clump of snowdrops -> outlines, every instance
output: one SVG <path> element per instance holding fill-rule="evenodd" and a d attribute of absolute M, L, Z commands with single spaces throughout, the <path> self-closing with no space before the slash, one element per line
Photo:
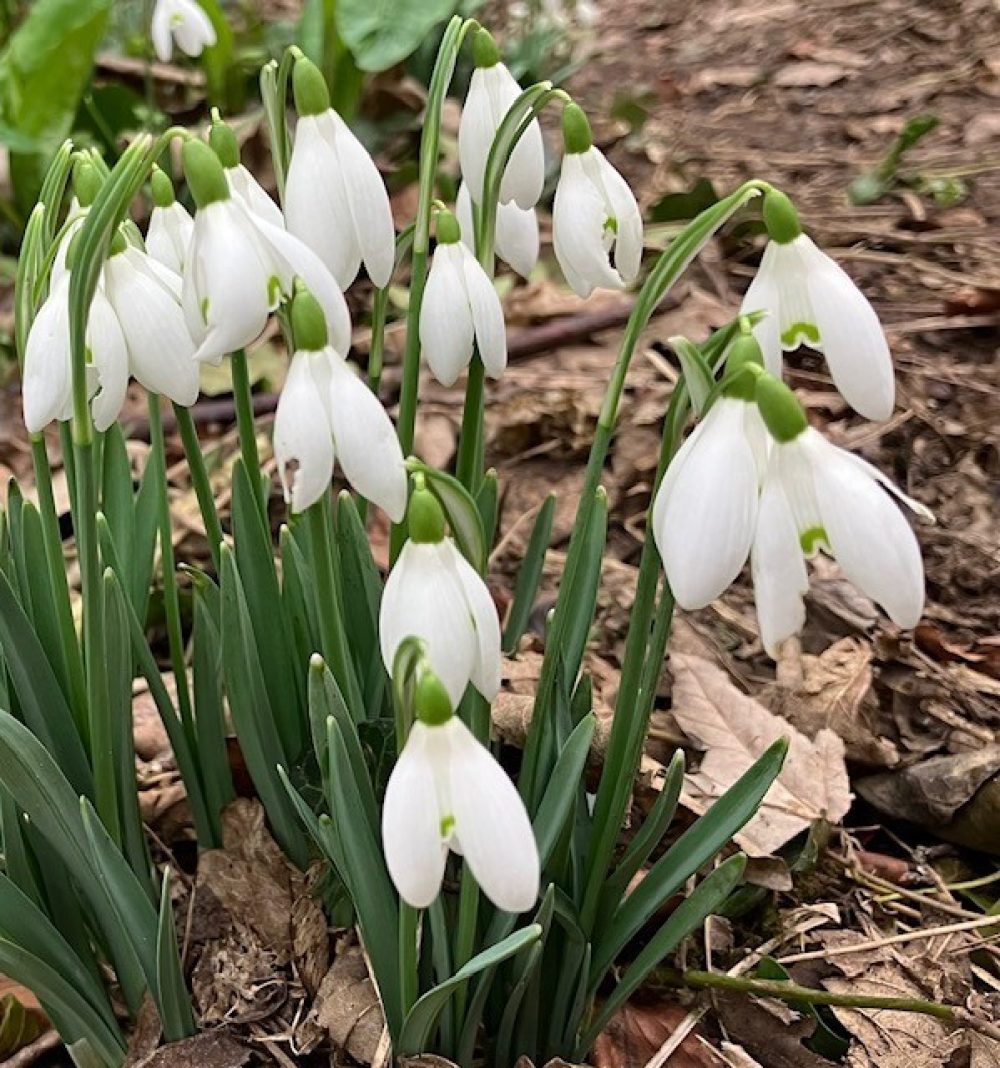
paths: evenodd
<path fill-rule="evenodd" d="M 676 605 L 694 609 L 721 595 L 750 557 L 763 641 L 772 654 L 803 625 L 807 557 L 822 549 L 902 627 L 919 619 L 924 579 L 915 539 L 880 472 L 821 438 L 781 379 L 781 352 L 805 343 L 823 351 L 845 399 L 866 417 L 885 419 L 893 407 L 892 367 L 882 331 L 866 299 L 803 232 L 789 199 L 762 181 L 750 181 L 691 221 L 645 272 L 600 411 L 555 607 L 548 616 L 544 660 L 523 751 L 505 753 L 490 734 L 490 708 L 528 624 L 553 520 L 553 499 L 539 511 L 506 620 L 501 622 L 484 578 L 498 519 L 498 482 L 484 459 L 485 380 L 503 375 L 507 356 L 503 311 L 492 280 L 498 257 L 525 275 L 538 257 L 537 205 L 546 179 L 541 110 L 561 111 L 561 162 L 553 209 L 554 254 L 575 292 L 628 288 L 642 276 L 642 219 L 631 189 L 593 143 L 584 111 L 548 82 L 520 89 L 485 29 L 457 18 L 446 28 L 430 87 L 420 152 L 419 204 L 413 225 L 396 234 L 383 181 L 366 150 L 332 108 L 321 73 L 295 49 L 260 75 L 280 199 L 276 204 L 242 165 L 235 136 L 217 114 L 205 136 L 179 128 L 135 138 L 109 173 L 98 157 L 67 144 L 56 157 L 28 225 L 18 272 L 16 329 L 38 504 L 12 488 L 0 541 L 0 782 L 4 856 L 0 887 L 0 968 L 34 989 L 79 1065 L 120 1065 L 126 1044 L 108 976 L 130 1017 L 150 995 L 169 1041 L 195 1030 L 170 907 L 170 877 L 153 864 L 137 807 L 131 717 L 132 679 L 144 676 L 169 735 L 202 849 L 220 844 L 220 813 L 235 795 L 224 740 L 234 730 L 275 837 L 294 864 L 329 863 L 324 902 L 338 922 L 357 925 L 396 1055 L 435 1051 L 461 1064 L 585 1056 L 602 1028 L 647 976 L 739 886 L 745 857 L 719 854 L 756 811 L 783 763 L 784 744 L 775 745 L 665 852 L 658 848 L 678 806 L 684 760 L 673 760 L 654 805 L 623 851 L 619 847 Z M 611 732 L 595 787 L 584 777 L 596 725 L 585 654 L 601 576 L 608 512 L 601 479 L 637 340 L 655 308 L 706 242 L 735 214 L 760 207 L 770 238 L 759 273 L 735 319 L 703 341 L 672 339 L 684 373 L 664 414 L 662 446 Z M 230 362 L 241 450 L 232 472 L 230 532 L 218 516 L 193 418 L 201 362 Z M 291 361 L 272 431 L 287 512 L 275 553 L 245 352 L 276 315 Z M 182 615 L 166 488 L 163 400 L 171 402 L 209 541 L 211 568 L 184 567 L 193 607 Z M 438 471 L 412 455 L 422 360 L 445 385 L 467 376 L 456 471 Z M 441 110 L 460 49 L 469 43 L 476 63 L 458 137 L 463 183 L 454 212 L 435 199 Z M 399 414 L 395 426 L 378 398 L 390 282 L 409 277 Z M 75 620 L 44 432 L 55 421 L 72 481 L 72 523 L 80 569 L 82 626 Z M 147 389 L 151 451 L 135 486 L 118 417 L 130 376 Z M 363 267 L 376 290 L 366 379 L 348 361 L 352 326 L 343 294 Z M 161 586 L 176 697 L 165 688 L 145 627 L 152 588 Z M 391 569 L 382 577 L 365 529 L 372 506 L 392 519 Z M 195 209 L 192 219 L 163 169 L 176 140 Z M 144 237 L 129 219 L 129 207 L 148 185 L 154 208 Z M 682 891 L 683 901 L 652 928 L 663 904 Z M 642 949 L 616 964 L 641 930 Z M 330 492 L 336 467 L 350 489 Z"/>

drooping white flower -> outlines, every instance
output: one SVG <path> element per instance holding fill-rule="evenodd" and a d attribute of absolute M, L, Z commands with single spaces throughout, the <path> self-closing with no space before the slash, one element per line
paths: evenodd
<path fill-rule="evenodd" d="M 496 254 L 523 278 L 528 279 L 538 260 L 540 245 L 539 228 L 536 209 L 523 209 L 513 202 L 498 204 L 496 217 L 495 246 Z M 457 193 L 455 214 L 459 221 L 463 241 L 470 251 L 475 253 L 475 230 L 472 200 L 467 186 L 463 181 Z"/>
<path fill-rule="evenodd" d="M 576 104 L 567 104 L 563 114 L 565 153 L 553 205 L 553 243 L 556 256 L 568 283 L 579 296 L 586 298 L 597 288 L 621 289 L 633 283 L 638 276 L 643 246 L 643 230 L 641 216 L 636 200 L 625 180 L 592 143 L 589 125 L 581 109 Z"/>
<path fill-rule="evenodd" d="M 488 701 L 496 697 L 501 681 L 500 627 L 496 607 L 483 579 L 462 555 L 451 538 L 444 534 L 444 516 L 431 491 L 418 487 L 412 492 L 408 514 L 410 536 L 389 575 L 380 607 L 380 645 L 384 662 L 390 674 L 398 647 L 408 636 L 420 637 L 426 644 L 428 662 L 445 687 L 453 705 L 457 706 L 469 682 Z"/>
<path fill-rule="evenodd" d="M 758 616 L 763 645 L 774 656 L 782 642 L 800 629 L 804 620 L 803 598 L 808 582 L 803 558 L 822 550 L 835 558 L 849 580 L 882 607 L 900 627 L 913 628 L 921 617 L 924 600 L 924 573 L 919 547 L 913 531 L 890 494 L 924 517 L 932 518 L 927 508 L 903 494 L 887 477 L 865 461 L 828 442 L 801 417 L 785 420 L 778 409 L 788 391 L 775 378 L 757 383 L 762 412 L 774 439 L 764 480 L 751 559 Z"/>
<path fill-rule="evenodd" d="M 88 354 L 88 390 L 96 429 L 105 431 L 119 415 L 131 373 L 145 388 L 187 407 L 194 403 L 199 391 L 199 374 L 193 359 L 194 345 L 188 332 L 180 301 L 180 280 L 147 255 L 119 237 L 104 268 L 91 306 L 86 339 Z M 23 393 L 26 428 L 35 433 L 54 419 L 66 420 L 73 413 L 69 317 L 70 271 L 57 280 L 32 325 L 26 348 Z"/>
<path fill-rule="evenodd" d="M 463 178 L 476 204 L 482 203 L 487 160 L 498 127 L 521 93 L 520 86 L 500 59 L 496 45 L 487 30 L 481 28 L 475 36 L 473 46 L 475 67 L 459 125 L 459 156 Z M 544 146 L 539 123 L 533 120 L 513 150 L 500 183 L 499 200 L 502 205 L 513 202 L 522 209 L 534 208 L 541 196 L 545 177 Z"/>
<path fill-rule="evenodd" d="M 421 347 L 428 364 L 436 378 L 445 386 L 453 384 L 472 358 L 473 344 L 477 344 L 487 374 L 494 378 L 501 377 L 507 362 L 506 336 L 502 306 L 493 284 L 483 268 L 462 241 L 456 217 L 448 212 L 440 212 L 437 224 L 437 244 L 428 276 L 420 313 L 419 328 Z"/>
<path fill-rule="evenodd" d="M 217 39 L 215 30 L 207 14 L 196 0 L 156 0 L 151 26 L 151 36 L 158 59 L 165 64 L 171 60 L 174 40 L 182 52 L 192 57 L 198 57 L 205 48 L 214 46 Z"/>
<path fill-rule="evenodd" d="M 401 897 L 414 908 L 427 908 L 439 894 L 449 848 L 462 855 L 483 892 L 500 910 L 523 913 L 537 901 L 540 881 L 539 855 L 529 817 L 515 786 L 487 749 L 480 744 L 457 716 L 452 715 L 445 693 L 437 693 L 427 699 L 427 676 L 418 683 L 416 719 L 387 784 L 382 816 L 383 843 L 388 871 Z"/>
<path fill-rule="evenodd" d="M 324 496 L 330 486 L 336 458 L 353 489 L 385 510 L 394 522 L 401 522 L 406 509 L 407 479 L 403 456 L 392 422 L 377 398 L 327 342 L 325 312 L 307 289 L 297 292 L 291 309 L 296 348 L 277 407 L 274 429 L 274 448 L 284 495 L 293 512 L 302 512 Z"/>
<path fill-rule="evenodd" d="M 151 257 L 179 276 L 182 274 L 194 228 L 194 221 L 184 206 L 176 201 L 172 184 L 166 174 L 158 168 L 153 172 L 152 187 L 154 204 L 146 237 L 146 250 Z"/>
<path fill-rule="evenodd" d="M 211 125 L 209 131 L 209 143 L 223 166 L 227 183 L 232 196 L 242 202 L 251 214 L 269 224 L 284 229 L 285 223 L 280 209 L 263 188 L 252 173 L 241 163 L 239 146 L 234 130 L 220 118 L 218 109 L 213 109 Z"/>
<path fill-rule="evenodd" d="M 285 215 L 288 230 L 307 244 L 328 267 L 343 291 L 354 281 L 363 260 L 372 283 L 381 288 L 388 284 L 395 262 L 395 232 L 388 195 L 374 161 L 340 116 L 329 105 L 329 95 L 321 72 L 306 58 L 297 59 L 293 76 L 296 105 L 299 114 L 285 188 Z"/>
<path fill-rule="evenodd" d="M 894 403 L 894 377 L 889 347 L 874 309 L 843 269 L 801 232 L 793 206 L 784 195 L 772 190 L 765 195 L 764 212 L 771 236 L 758 271 L 743 300 L 742 312 L 765 310 L 771 313 L 757 324 L 754 330 L 764 353 L 767 368 L 772 374 L 781 375 L 782 351 L 791 351 L 803 343 L 824 353 L 835 384 L 850 406 L 867 418 L 883 420 L 891 415 Z"/>

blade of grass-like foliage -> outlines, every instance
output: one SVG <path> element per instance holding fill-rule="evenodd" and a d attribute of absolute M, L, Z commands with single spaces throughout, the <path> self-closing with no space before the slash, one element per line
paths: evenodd
<path fill-rule="evenodd" d="M 320 650 L 320 627 L 315 594 L 311 592 L 308 565 L 292 531 L 287 525 L 282 525 L 279 535 L 282 580 L 281 587 L 283 609 L 290 626 L 297 662 L 307 663 L 311 655 Z"/>
<path fill-rule="evenodd" d="M 353 497 L 345 491 L 337 497 L 336 538 L 342 565 L 345 618 L 352 620 L 349 635 L 359 675 L 363 679 L 373 657 L 380 657 L 378 645 L 378 621 L 382 592 L 382 584 L 378 568 L 373 557 L 369 540 Z"/>
<path fill-rule="evenodd" d="M 490 469 L 485 474 L 476 496 L 476 506 L 481 518 L 487 548 L 494 543 L 499 514 L 498 507 L 499 484 L 498 475 L 495 469 Z"/>
<path fill-rule="evenodd" d="M 519 569 L 512 603 L 503 635 L 503 651 L 509 654 L 515 651 L 520 640 L 527 629 L 544 566 L 545 555 L 549 545 L 557 498 L 555 494 L 549 494 L 536 517 L 529 542 Z"/>
<path fill-rule="evenodd" d="M 515 932 L 496 945 L 490 947 L 474 957 L 448 980 L 429 991 L 419 999 L 407 1016 L 396 1048 L 399 1055 L 414 1055 L 426 1050 L 434 1025 L 440 1013 L 457 988 L 481 972 L 497 965 L 536 943 L 542 934 L 542 928 L 536 923 Z"/>
<path fill-rule="evenodd" d="M 768 790 L 780 771 L 787 751 L 787 740 L 781 739 L 770 747 L 747 772 L 716 801 L 706 814 L 699 818 L 649 871 L 637 888 L 623 901 L 605 929 L 597 933 L 591 975 L 591 989 L 595 990 L 606 970 L 628 942 L 655 913 L 660 906 L 682 887 L 688 878 L 720 851 L 755 814 Z"/>
<path fill-rule="evenodd" d="M 627 969 L 577 1045 L 577 1058 L 584 1057 L 597 1037 L 615 1013 L 639 987 L 651 971 L 710 915 L 720 907 L 742 878 L 747 858 L 740 853 L 723 862 L 687 895 Z"/>
<path fill-rule="evenodd" d="M 195 1033 L 196 1027 L 192 1011 L 190 998 L 184 981 L 176 933 L 176 929 L 170 894 L 171 872 L 167 867 L 163 877 L 158 919 L 156 948 L 157 970 L 158 1008 L 165 1036 L 186 1037 Z"/>
<path fill-rule="evenodd" d="M 195 586 L 192 640 L 193 658 L 192 675 L 198 762 L 204 787 L 206 809 L 214 821 L 235 796 L 226 738 L 226 727 L 222 688 L 222 638 L 208 607 L 204 593 Z M 220 838 L 203 844 L 210 846 L 222 844 Z"/>
<path fill-rule="evenodd" d="M 578 791 L 596 726 L 596 717 L 591 713 L 576 726 L 560 753 L 533 821 L 533 826 L 543 870 L 551 857 L 568 818 L 574 809 Z"/>

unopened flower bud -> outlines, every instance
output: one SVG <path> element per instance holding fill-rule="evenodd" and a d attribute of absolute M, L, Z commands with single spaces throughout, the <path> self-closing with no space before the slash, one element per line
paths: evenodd
<path fill-rule="evenodd" d="M 74 165 L 73 174 L 73 187 L 77 200 L 81 207 L 87 208 L 93 204 L 103 183 L 101 176 L 97 169 L 92 162 L 84 159 L 78 159 Z"/>

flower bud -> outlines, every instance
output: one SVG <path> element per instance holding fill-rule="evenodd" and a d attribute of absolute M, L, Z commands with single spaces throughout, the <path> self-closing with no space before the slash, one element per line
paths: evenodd
<path fill-rule="evenodd" d="M 480 27 L 473 39 L 473 60 L 477 68 L 487 68 L 495 66 L 500 60 L 499 50 L 491 33 L 484 27 Z"/>
<path fill-rule="evenodd" d="M 240 160 L 240 152 L 238 142 L 232 127 L 223 121 L 217 109 L 213 109 L 212 116 L 212 121 L 209 132 L 209 144 L 226 170 L 239 166 Z"/>
<path fill-rule="evenodd" d="M 315 351 L 322 351 L 328 345 L 328 332 L 326 318 L 322 307 L 300 279 L 295 282 L 295 289 L 291 307 L 291 317 L 292 333 L 296 350 Z"/>
<path fill-rule="evenodd" d="M 210 147 L 203 142 L 195 139 L 189 139 L 183 144 L 182 157 L 185 175 L 193 197 L 198 208 L 203 208 L 213 203 L 230 199 L 230 194 L 224 171 L 219 159 Z"/>
<path fill-rule="evenodd" d="M 441 506 L 434 494 L 427 488 L 423 476 L 418 474 L 413 477 L 413 490 L 409 502 L 407 516 L 410 540 L 416 543 L 440 543 L 445 535 L 445 517 Z"/>
<path fill-rule="evenodd" d="M 330 106 L 329 91 L 322 73 L 314 63 L 304 56 L 299 56 L 293 70 L 293 90 L 296 108 L 300 116 L 318 115 L 328 110 Z"/>
<path fill-rule="evenodd" d="M 787 244 L 795 240 L 802 232 L 796 210 L 789 197 L 778 190 L 771 188 L 765 193 L 762 210 L 764 222 L 770 238 L 780 244 Z"/>
<path fill-rule="evenodd" d="M 591 128 L 587 117 L 582 108 L 571 102 L 565 106 L 562 115 L 562 129 L 565 152 L 569 154 L 581 154 L 586 152 L 592 147 L 593 141 Z"/>
<path fill-rule="evenodd" d="M 158 208 L 169 208 L 175 201 L 175 194 L 172 181 L 164 171 L 158 167 L 154 166 L 151 179 L 151 187 L 154 206 Z"/>
<path fill-rule="evenodd" d="M 447 722 L 454 714 L 447 690 L 436 674 L 427 667 L 421 671 L 414 693 L 414 706 L 417 719 L 429 726 L 440 726 Z"/>
<path fill-rule="evenodd" d="M 81 158 L 76 161 L 73 171 L 73 187 L 78 201 L 81 207 L 90 207 L 95 200 L 103 183 L 102 177 L 92 162 Z"/>
<path fill-rule="evenodd" d="M 805 411 L 792 390 L 779 379 L 767 373 L 763 373 L 757 378 L 754 397 L 762 417 L 771 435 L 778 443 L 785 444 L 794 440 L 809 428 Z"/>
<path fill-rule="evenodd" d="M 456 217 L 451 211 L 443 210 L 437 214 L 436 229 L 437 240 L 439 244 L 455 244 L 461 240 L 461 229 Z"/>

